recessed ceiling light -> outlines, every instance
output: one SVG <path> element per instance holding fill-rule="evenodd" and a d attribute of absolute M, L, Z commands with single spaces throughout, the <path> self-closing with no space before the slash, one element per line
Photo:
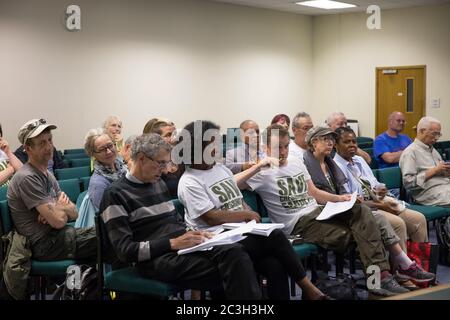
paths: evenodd
<path fill-rule="evenodd" d="M 296 2 L 296 4 L 301 5 L 318 8 L 325 9 L 341 9 L 355 7 L 357 6 L 355 5 L 341 2 L 328 0 L 313 0 L 315 1 L 310 1 Z"/>

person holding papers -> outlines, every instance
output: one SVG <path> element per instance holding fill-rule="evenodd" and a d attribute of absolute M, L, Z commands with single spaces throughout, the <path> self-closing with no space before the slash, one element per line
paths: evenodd
<path fill-rule="evenodd" d="M 400 238 L 402 249 L 406 252 L 406 239 L 409 238 L 413 241 L 420 242 L 424 242 L 428 241 L 427 230 L 427 222 L 425 217 L 422 213 L 406 208 L 402 202 L 386 195 L 387 191 L 386 187 L 381 185 L 375 177 L 371 169 L 355 152 L 356 140 L 356 136 L 351 128 L 338 128 L 336 136 L 337 140 L 336 146 L 337 152 L 334 159 L 346 177 L 347 181 L 344 186 L 348 192 L 358 192 L 362 200 L 368 205 L 376 209 L 379 213 L 383 214 L 390 223 Z"/>
<path fill-rule="evenodd" d="M 351 200 L 351 195 L 345 194 L 337 195 L 320 190 L 315 186 L 303 162 L 296 158 L 288 157 L 290 140 L 288 131 L 278 125 L 270 125 L 263 134 L 263 142 L 267 156 L 271 157 L 275 156 L 279 158 L 279 166 L 260 171 L 246 181 L 239 184 L 239 188 L 248 188 L 257 192 L 261 197 L 267 209 L 272 222 L 285 224 L 285 234 L 300 234 L 306 242 L 314 243 L 324 248 L 341 252 L 345 250 L 352 238 L 356 241 L 364 268 L 374 265 L 378 266 L 381 272 L 380 288 L 371 289 L 372 293 L 387 296 L 409 291 L 398 284 L 390 272 L 390 266 L 378 226 L 369 208 L 356 204 L 349 210 L 336 215 L 327 220 L 316 220 L 323 208 L 317 203 L 339 202 Z"/>
<path fill-rule="evenodd" d="M 349 133 L 354 145 L 356 145 L 356 138 L 351 128 L 340 128 L 336 130 L 339 134 L 324 127 L 314 127 L 307 132 L 306 141 L 309 150 L 305 154 L 303 158 L 307 169 L 315 186 L 320 189 L 332 194 L 344 194 L 350 192 L 358 192 L 357 188 L 348 188 L 348 180 L 353 176 L 344 168 L 348 167 L 336 163 L 330 156 L 332 150 L 334 146 L 336 137 L 339 140 L 338 153 L 344 149 L 342 141 L 343 132 Z M 414 274 L 409 274 L 409 276 L 403 276 L 401 267 L 407 268 L 413 265 L 412 261 L 408 257 L 402 250 L 401 244 L 406 245 L 395 232 L 392 224 L 377 208 L 382 206 L 376 206 L 360 197 L 360 201 L 376 209 L 372 212 L 380 229 L 383 242 L 389 253 L 391 264 L 397 271 L 396 280 L 406 288 L 413 289 L 417 288 L 412 282 L 408 281 L 401 282 L 401 280 L 429 281 L 434 279 L 434 275 L 419 270 Z M 366 163 L 362 160 L 357 162 L 368 168 L 364 172 L 372 172 Z M 395 216 L 393 216 L 402 222 L 403 220 Z M 375 176 L 370 179 L 376 181 Z M 341 156 L 336 154 L 335 159 Z M 346 142 L 349 139 L 343 138 Z M 384 214 L 393 215 L 387 212 Z M 352 160 L 346 156 L 346 159 Z M 380 204 L 378 201 L 374 204 Z M 345 146 L 349 143 L 345 142 Z"/>
<path fill-rule="evenodd" d="M 205 132 L 214 133 L 213 136 L 220 136 L 219 127 L 214 123 L 207 121 L 196 121 L 187 125 L 185 129 L 189 134 L 192 148 L 191 156 L 185 159 L 186 170 L 180 180 L 178 191 L 179 199 L 186 209 L 185 221 L 190 228 L 196 230 L 203 230 L 210 227 L 235 222 L 260 221 L 259 213 L 253 212 L 243 201 L 243 197 L 234 179 L 246 179 L 260 170 L 277 162 L 277 159 L 265 158 L 250 168 L 234 176 L 230 170 L 221 164 L 216 164 L 214 160 L 214 139 L 207 139 Z M 284 234 L 280 229 L 275 229 L 267 236 L 245 233 L 246 238 L 238 242 L 249 255 L 257 272 L 263 274 L 267 279 L 268 298 L 277 300 L 289 299 L 288 275 L 295 280 L 302 290 L 302 298 L 315 300 L 328 299 L 322 292 L 311 283 L 307 276 L 299 258 Z M 196 150 L 201 156 L 197 160 L 195 152 Z M 196 145 L 202 145 L 198 150 L 194 149 Z"/>
<path fill-rule="evenodd" d="M 240 244 L 231 244 L 218 246 L 208 250 L 182 255 L 177 254 L 178 250 L 198 245 L 211 237 L 211 233 L 200 231 L 186 231 L 186 225 L 179 220 L 166 185 L 159 177 L 169 164 L 171 147 L 160 135 L 151 133 L 139 136 L 133 140 L 131 148 L 132 167 L 130 172 L 111 184 L 104 194 L 100 207 L 102 222 L 105 226 L 111 246 L 118 259 L 125 264 L 136 264 L 142 276 L 170 283 L 185 288 L 218 292 L 224 292 L 226 299 L 242 300 L 246 299 L 261 299 L 261 292 L 251 258 Z"/>

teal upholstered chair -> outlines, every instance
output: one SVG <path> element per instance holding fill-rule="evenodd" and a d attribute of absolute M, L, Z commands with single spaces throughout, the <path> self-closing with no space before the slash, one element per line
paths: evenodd
<path fill-rule="evenodd" d="M 58 180 L 58 183 L 60 187 L 61 191 L 63 191 L 69 198 L 73 203 L 77 203 L 76 202 L 80 193 L 80 183 L 78 179 L 68 179 L 66 180 Z"/>
<path fill-rule="evenodd" d="M 48 277 L 57 276 L 65 276 L 67 268 L 71 265 L 76 264 L 76 261 L 70 259 L 57 261 L 39 261 L 32 259 L 31 264 L 31 269 L 30 276 L 34 277 L 36 281 L 36 299 L 41 298 L 39 299 L 45 300 L 46 294 L 46 281 Z M 8 206 L 7 201 L 0 201 L 0 214 L 2 229 L 2 234 L 7 234 L 13 229 L 13 225 Z"/>
<path fill-rule="evenodd" d="M 79 148 L 75 149 L 68 149 L 64 150 L 64 155 L 71 154 L 82 154 L 84 153 L 85 155 L 85 150 L 82 148 Z"/>
<path fill-rule="evenodd" d="M 55 171 L 55 175 L 58 180 L 77 179 L 84 177 L 88 177 L 91 175 L 90 168 L 89 166 L 83 166 L 85 167 L 66 168 L 60 169 L 56 169 Z"/>
<path fill-rule="evenodd" d="M 2 201 L 7 199 L 7 186 L 4 186 L 0 187 L 0 201 Z"/>
<path fill-rule="evenodd" d="M 378 169 L 378 181 L 385 183 L 388 189 L 398 188 L 402 189 L 402 176 L 401 171 L 399 167 L 394 167 L 390 168 Z M 431 206 L 415 204 L 411 204 L 410 209 L 420 212 L 425 216 L 427 221 L 432 221 L 438 218 L 450 215 L 450 209 L 442 207 L 436 206 Z"/>
<path fill-rule="evenodd" d="M 109 244 L 104 224 L 102 223 L 100 215 L 96 215 L 95 219 L 95 223 L 97 235 L 98 252 L 97 256 L 98 260 L 98 272 L 99 290 L 98 295 L 100 299 L 103 299 L 106 293 L 111 291 L 136 294 L 157 296 L 163 298 L 169 298 L 175 296 L 181 291 L 179 287 L 166 283 L 141 276 L 136 267 L 132 266 L 124 268 L 112 270 L 110 266 L 104 262 L 104 255 Z"/>
<path fill-rule="evenodd" d="M 90 158 L 86 157 L 85 158 L 73 159 L 70 160 L 71 167 L 79 167 L 90 166 L 91 160 Z"/>

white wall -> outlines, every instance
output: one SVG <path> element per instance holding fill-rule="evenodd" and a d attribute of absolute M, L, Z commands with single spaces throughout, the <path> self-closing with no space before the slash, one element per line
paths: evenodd
<path fill-rule="evenodd" d="M 274 114 L 283 112 L 290 115 L 310 104 L 311 97 L 312 41 L 312 17 L 303 16 L 267 10 L 192 0 L 153 0 L 149 1 L 91 0 L 64 1 L 58 0 L 0 0 L 0 119 L 6 137 L 15 148 L 19 144 L 16 137 L 18 129 L 28 119 L 43 117 L 60 126 L 54 133 L 55 145 L 60 149 L 82 146 L 82 141 L 88 129 L 100 126 L 106 116 L 114 114 L 121 117 L 125 125 L 124 136 L 141 132 L 147 120 L 158 115 L 170 118 L 180 127 L 195 119 L 208 119 L 216 121 L 224 128 L 237 126 L 242 119 L 251 118 L 266 126 Z M 82 31 L 70 32 L 64 29 L 65 8 L 71 4 L 79 4 L 82 11 Z"/>
<path fill-rule="evenodd" d="M 313 76 L 312 115 L 315 122 L 322 121 L 332 110 L 341 110 L 350 118 L 359 119 L 362 136 L 375 136 L 375 107 L 376 85 L 375 68 L 385 66 L 426 65 L 426 98 L 426 113 L 444 121 L 443 130 L 443 139 L 450 139 L 450 4 L 444 5 L 381 11 L 382 29 L 370 31 L 366 28 L 367 13 L 321 16 L 313 18 Z M 430 109 L 432 98 L 441 98 L 441 109 Z"/>

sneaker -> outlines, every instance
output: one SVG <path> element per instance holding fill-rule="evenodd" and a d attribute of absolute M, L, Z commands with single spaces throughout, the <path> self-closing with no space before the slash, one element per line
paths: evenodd
<path fill-rule="evenodd" d="M 371 294 L 382 296 L 392 296 L 398 294 L 410 292 L 409 290 L 399 285 L 392 275 L 390 275 L 385 278 L 381 280 L 380 287 L 379 289 L 371 289 L 369 290 Z"/>
<path fill-rule="evenodd" d="M 395 280 L 393 275 L 390 275 L 385 278 L 381 280 L 380 287 L 379 289 L 373 289 L 369 290 L 369 292 L 375 295 L 386 297 L 395 296 L 396 294 L 405 293 L 409 292 L 409 290 L 404 288 L 397 283 L 399 282 L 395 281 Z"/>
<path fill-rule="evenodd" d="M 419 283 L 431 281 L 435 279 L 435 274 L 428 272 L 424 270 L 415 263 L 417 262 L 413 262 L 413 263 L 408 269 L 404 270 L 399 267 L 397 271 L 397 278 L 401 281 L 412 280 Z"/>

